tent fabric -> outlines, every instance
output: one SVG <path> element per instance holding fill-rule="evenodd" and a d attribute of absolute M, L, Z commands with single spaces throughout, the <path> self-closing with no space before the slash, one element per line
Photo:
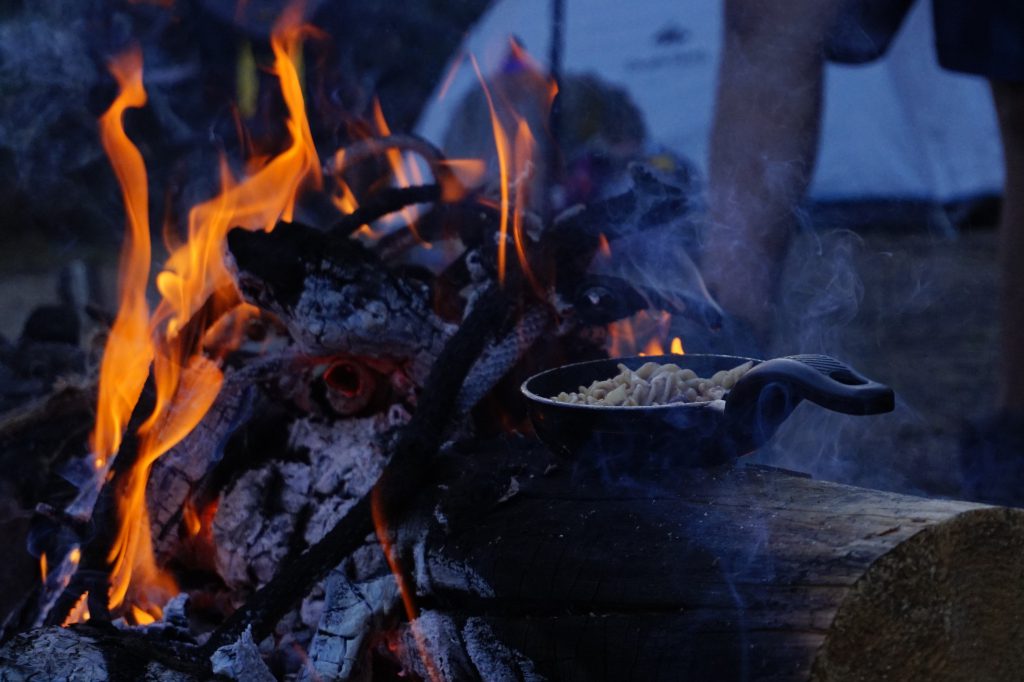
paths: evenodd
<path fill-rule="evenodd" d="M 910 13 L 886 56 L 873 63 L 856 66 L 829 64 L 826 73 L 826 100 L 820 154 L 809 192 L 812 201 L 894 199 L 951 201 L 1001 192 L 1002 163 L 996 118 L 986 80 L 941 70 L 935 55 L 930 3 L 919 1 Z M 722 0 L 566 0 L 564 72 L 592 73 L 627 90 L 644 115 L 652 143 L 685 155 L 705 174 L 722 27 Z M 475 54 L 485 75 L 497 72 L 505 56 L 510 36 L 515 36 L 542 64 L 550 51 L 550 0 L 499 0 L 471 31 L 450 67 L 457 69 L 443 97 L 441 85 L 422 114 L 417 132 L 439 144 L 455 109 L 469 89 L 480 87 L 463 54 Z"/>

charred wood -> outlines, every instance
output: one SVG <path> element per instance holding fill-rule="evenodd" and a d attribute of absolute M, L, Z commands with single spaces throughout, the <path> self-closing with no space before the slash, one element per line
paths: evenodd
<path fill-rule="evenodd" d="M 324 609 L 309 651 L 310 667 L 303 676 L 302 680 L 352 680 L 360 669 L 365 678 L 367 672 L 366 649 L 368 637 L 384 628 L 385 619 L 398 602 L 399 596 L 394 578 L 390 574 L 364 583 L 353 583 L 343 570 L 335 570 L 327 577 Z"/>
<path fill-rule="evenodd" d="M 121 630 L 108 625 L 82 624 L 67 628 L 53 627 L 30 631 L 14 638 L 0 650 L 0 667 L 6 679 L 81 680 L 85 682 L 115 681 L 120 682 L 143 679 L 165 682 L 187 682 L 212 678 L 209 662 L 193 657 L 195 648 L 186 642 L 175 641 L 159 631 L 149 632 Z"/>
<path fill-rule="evenodd" d="M 344 518 L 319 541 L 295 560 L 280 568 L 273 578 L 211 635 L 202 650 L 209 653 L 238 639 L 245 628 L 251 626 L 254 638 L 259 641 L 269 634 L 275 623 L 336 566 L 364 543 L 365 539 L 373 530 L 370 494 L 377 494 L 382 502 L 384 515 L 391 522 L 400 523 L 401 514 L 415 497 L 452 416 L 459 391 L 468 372 L 507 315 L 506 294 L 493 288 L 484 295 L 438 356 L 426 383 L 425 391 L 432 399 L 421 404 L 406 427 L 401 430 L 391 456 L 372 492 L 360 498 L 350 509 Z"/>
<path fill-rule="evenodd" d="M 270 234 L 256 234 L 235 230 L 228 237 L 230 251 L 237 264 L 240 289 L 248 301 L 273 312 L 282 320 L 301 351 L 313 356 L 342 354 L 408 360 L 407 372 L 415 385 L 421 385 L 452 329 L 431 311 L 428 289 L 418 282 L 394 276 L 373 253 L 354 240 L 331 240 L 319 231 L 297 224 L 280 225 Z"/>
<path fill-rule="evenodd" d="M 438 202 L 442 195 L 441 187 L 435 184 L 396 188 L 384 188 L 375 193 L 350 214 L 344 216 L 332 225 L 328 231 L 334 238 L 348 238 L 363 226 L 371 223 L 387 215 L 417 204 Z"/>

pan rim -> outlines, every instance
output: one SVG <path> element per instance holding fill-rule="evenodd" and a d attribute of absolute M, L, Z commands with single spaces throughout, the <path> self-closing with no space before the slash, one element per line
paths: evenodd
<path fill-rule="evenodd" d="M 582 412 L 609 412 L 654 411 L 688 409 L 692 410 L 705 409 L 723 409 L 726 402 L 725 398 L 716 400 L 685 403 L 673 403 L 645 406 L 627 406 L 593 405 L 562 402 L 538 395 L 528 388 L 528 384 L 543 376 L 568 369 L 592 364 L 638 360 L 649 362 L 675 358 L 707 358 L 736 360 L 738 365 L 752 360 L 756 365 L 765 361 L 757 358 L 723 354 L 703 353 L 687 353 L 682 355 L 628 356 L 583 361 L 559 366 L 539 372 L 526 379 L 520 386 L 521 393 L 529 400 L 544 405 L 553 407 L 578 410 Z"/>

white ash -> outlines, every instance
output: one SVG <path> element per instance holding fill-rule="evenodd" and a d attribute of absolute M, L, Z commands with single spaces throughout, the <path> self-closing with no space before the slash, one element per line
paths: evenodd
<path fill-rule="evenodd" d="M 432 679 L 431 671 L 423 660 L 423 652 L 429 657 L 430 663 L 444 681 L 453 681 L 467 679 L 487 679 L 474 675 L 466 653 L 461 645 L 459 629 L 451 617 L 435 611 L 423 611 L 415 621 L 403 624 L 400 634 L 401 645 L 397 653 L 404 668 L 423 679 Z"/>
<path fill-rule="evenodd" d="M 302 672 L 299 680 L 368 680 L 371 672 L 366 665 L 361 665 L 366 659 L 364 647 L 368 636 L 380 627 L 385 617 L 396 608 L 399 601 L 399 593 L 394 577 L 389 574 L 365 583 L 353 583 L 339 570 L 335 570 L 327 578 L 323 613 L 309 648 L 309 664 Z"/>
<path fill-rule="evenodd" d="M 324 607 L 326 586 L 325 588 L 326 581 L 317 584 L 308 595 L 304 597 L 298 609 L 298 617 L 303 626 L 314 632 L 321 619 Z"/>
<path fill-rule="evenodd" d="M 314 473 L 313 490 L 320 495 L 331 495 L 345 490 L 362 495 L 370 488 L 380 474 L 382 454 L 380 439 L 382 435 L 391 429 L 408 421 L 409 413 L 399 408 L 388 413 L 367 418 L 354 418 L 332 423 L 325 423 L 309 419 L 298 419 L 292 426 L 289 442 L 291 449 L 307 449 L 310 453 L 311 463 Z"/>
<path fill-rule="evenodd" d="M 217 548 L 215 562 L 218 572 L 227 584 L 235 590 L 264 584 L 273 576 L 281 562 L 289 554 L 291 538 L 294 532 L 298 514 L 308 501 L 306 495 L 310 487 L 309 465 L 295 462 L 275 462 L 259 469 L 247 472 L 240 477 L 223 498 L 213 523 L 213 535 Z M 269 505 L 267 499 L 270 495 L 274 498 Z M 268 506 L 275 511 L 267 512 Z"/>
<path fill-rule="evenodd" d="M 38 681 L 42 682 L 72 680 L 76 682 L 106 682 L 111 677 L 103 651 L 93 638 L 86 635 L 76 628 L 49 627 L 29 631 L 16 636 L 0 648 L 0 680 L 7 682 Z M 144 679 L 151 682 L 193 682 L 195 677 L 170 669 L 155 661 L 147 664 Z M 122 673 L 117 679 L 124 678 Z"/>
<path fill-rule="evenodd" d="M 427 293 L 413 287 L 409 282 L 380 282 L 369 301 L 366 289 L 374 283 L 361 281 L 347 281 L 350 274 L 324 263 L 320 272 L 312 273 L 306 277 L 302 294 L 294 307 L 283 316 L 292 336 L 309 352 L 327 352 L 378 357 L 385 356 L 410 359 L 410 375 L 416 384 L 422 385 L 434 360 L 454 330 L 454 326 L 445 323 L 430 310 Z"/>
<path fill-rule="evenodd" d="M 521 653 L 506 646 L 500 641 L 490 626 L 481 618 L 473 617 L 468 619 L 462 629 L 463 640 L 470 659 L 480 674 L 481 679 L 491 682 L 538 682 L 544 678 L 536 672 L 533 663 Z"/>
<path fill-rule="evenodd" d="M 385 457 L 381 441 L 383 434 L 408 421 L 410 414 L 399 406 L 393 406 L 387 414 L 326 424 L 307 419 L 297 421 L 293 426 L 290 441 L 293 448 L 306 448 L 311 454 L 311 471 L 313 478 L 310 493 L 316 500 L 316 505 L 306 527 L 304 539 L 309 545 L 318 542 L 376 482 L 383 468 Z"/>
<path fill-rule="evenodd" d="M 387 413 L 365 418 L 351 418 L 327 424 L 307 417 L 293 423 L 289 440 L 291 450 L 309 452 L 309 462 L 272 462 L 242 475 L 224 494 L 213 523 L 217 570 L 227 584 L 235 590 L 260 587 L 271 578 L 284 558 L 299 545 L 312 545 L 320 540 L 372 486 L 379 476 L 385 460 L 380 438 L 398 423 L 408 419 L 408 412 L 392 409 Z M 303 527 L 298 526 L 301 517 L 305 519 Z"/>
<path fill-rule="evenodd" d="M 25 632 L 15 637 L 0 649 L 0 677 L 4 680 L 77 680 L 83 682 L 104 681 L 108 679 L 107 666 L 102 652 L 92 638 L 83 635 L 72 629 L 52 627 Z"/>
<path fill-rule="evenodd" d="M 391 572 L 380 546 L 378 539 L 375 534 L 370 534 L 367 538 L 365 544 L 350 555 L 341 565 L 352 582 L 356 583 L 372 581 L 381 575 Z"/>
<path fill-rule="evenodd" d="M 467 564 L 453 560 L 436 551 L 426 552 L 421 542 L 414 550 L 417 586 L 420 592 L 428 594 L 438 589 L 464 592 L 487 598 L 494 597 L 495 593 L 492 587 L 480 574 Z"/>
<path fill-rule="evenodd" d="M 265 664 L 252 638 L 251 627 L 247 627 L 238 640 L 232 644 L 221 647 L 210 657 L 213 673 L 241 682 L 276 682 L 276 679 Z"/>
<path fill-rule="evenodd" d="M 409 670 L 425 679 L 429 679 L 429 672 L 421 657 L 419 645 L 424 645 L 433 666 L 444 680 L 482 679 L 491 682 L 539 682 L 545 678 L 537 674 L 532 663 L 526 657 L 503 644 L 485 621 L 479 618 L 470 618 L 460 625 L 449 616 L 433 611 L 423 611 L 415 621 L 405 625 L 401 634 L 402 646 L 400 650 L 401 662 Z"/>
<path fill-rule="evenodd" d="M 169 600 L 163 607 L 163 622 L 173 626 L 188 629 L 189 625 L 188 620 L 187 613 L 190 597 L 187 593 L 180 593 Z"/>

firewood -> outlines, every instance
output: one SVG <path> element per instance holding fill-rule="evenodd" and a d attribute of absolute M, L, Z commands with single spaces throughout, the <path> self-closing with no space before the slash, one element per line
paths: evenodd
<path fill-rule="evenodd" d="M 428 291 L 422 284 L 394 274 L 373 254 L 354 240 L 337 241 L 312 228 L 294 223 L 280 226 L 269 234 L 233 230 L 228 237 L 229 248 L 237 267 L 240 290 L 247 301 L 276 315 L 282 320 L 300 350 L 312 356 L 340 354 L 398 358 L 408 362 L 408 375 L 421 386 L 434 360 L 453 330 L 431 311 Z"/>
<path fill-rule="evenodd" d="M 417 556 L 416 576 L 448 576 L 419 586 L 424 609 L 460 624 L 474 617 L 491 628 L 500 644 L 528 658 L 544 678 L 561 680 L 684 679 L 832 680 L 917 679 L 1017 679 L 1024 659 L 1024 511 L 946 500 L 933 500 L 830 483 L 764 467 L 740 466 L 715 470 L 661 471 L 656 480 L 623 466 L 623 484 L 588 477 L 563 465 L 558 473 L 543 475 L 547 453 L 524 454 L 518 461 L 492 449 L 446 465 L 463 471 L 461 483 L 448 482 L 444 500 L 454 501 L 476 490 L 476 505 L 445 503 L 432 515 L 444 518 Z M 519 492 L 499 504 L 514 474 Z M 490 488 L 491 505 L 479 502 L 480 489 Z M 458 579 L 453 564 L 473 579 Z"/>
<path fill-rule="evenodd" d="M 396 542 L 419 545 L 411 552 L 420 616 L 415 623 L 446 679 L 471 679 L 495 672 L 563 680 L 677 679 L 840 680 L 885 679 L 1015 679 L 1024 659 L 1020 622 L 1024 598 L 1024 511 L 953 501 L 926 499 L 829 483 L 766 467 L 740 465 L 709 470 L 662 471 L 656 480 L 637 470 L 629 481 L 596 478 L 591 464 L 558 463 L 541 448 L 478 445 L 451 448 L 417 478 L 421 493 L 405 511 Z M 355 642 L 338 647 L 355 634 L 367 640 L 396 596 L 386 577 L 362 587 L 348 584 L 335 572 L 314 653 L 317 670 L 350 672 L 373 663 Z M 0 650 L 0 663 L 23 674 L 52 672 L 55 662 L 39 654 L 55 636 L 63 650 L 83 648 L 81 664 L 99 657 L 118 670 L 132 669 L 158 649 L 165 666 L 171 653 L 135 633 L 77 627 L 66 631 L 44 630 L 22 635 Z M 324 541 L 284 570 L 233 620 L 242 631 L 250 621 L 263 628 L 317 579 L 318 570 L 344 551 L 342 528 L 359 545 L 370 524 L 367 516 L 349 515 Z M 171 648 L 181 662 L 173 667 L 189 678 L 201 678 L 209 648 Z M 407 625 L 399 635 L 409 671 L 423 670 Z M 371 604 L 346 594 L 376 595 Z M 234 643 L 221 629 L 215 642 Z"/>
<path fill-rule="evenodd" d="M 274 577 L 212 634 L 202 649 L 206 655 L 237 640 L 245 629 L 251 626 L 254 639 L 260 641 L 271 632 L 274 624 L 337 565 L 359 547 L 373 530 L 370 495 L 377 494 L 383 505 L 385 517 L 396 524 L 421 487 L 452 416 L 459 391 L 468 372 L 507 313 L 507 300 L 503 291 L 492 289 L 481 297 L 474 309 L 441 351 L 427 379 L 425 391 L 432 399 L 422 403 L 410 422 L 401 431 L 391 456 L 372 492 L 360 498 L 324 537 L 295 560 L 281 568 Z"/>

